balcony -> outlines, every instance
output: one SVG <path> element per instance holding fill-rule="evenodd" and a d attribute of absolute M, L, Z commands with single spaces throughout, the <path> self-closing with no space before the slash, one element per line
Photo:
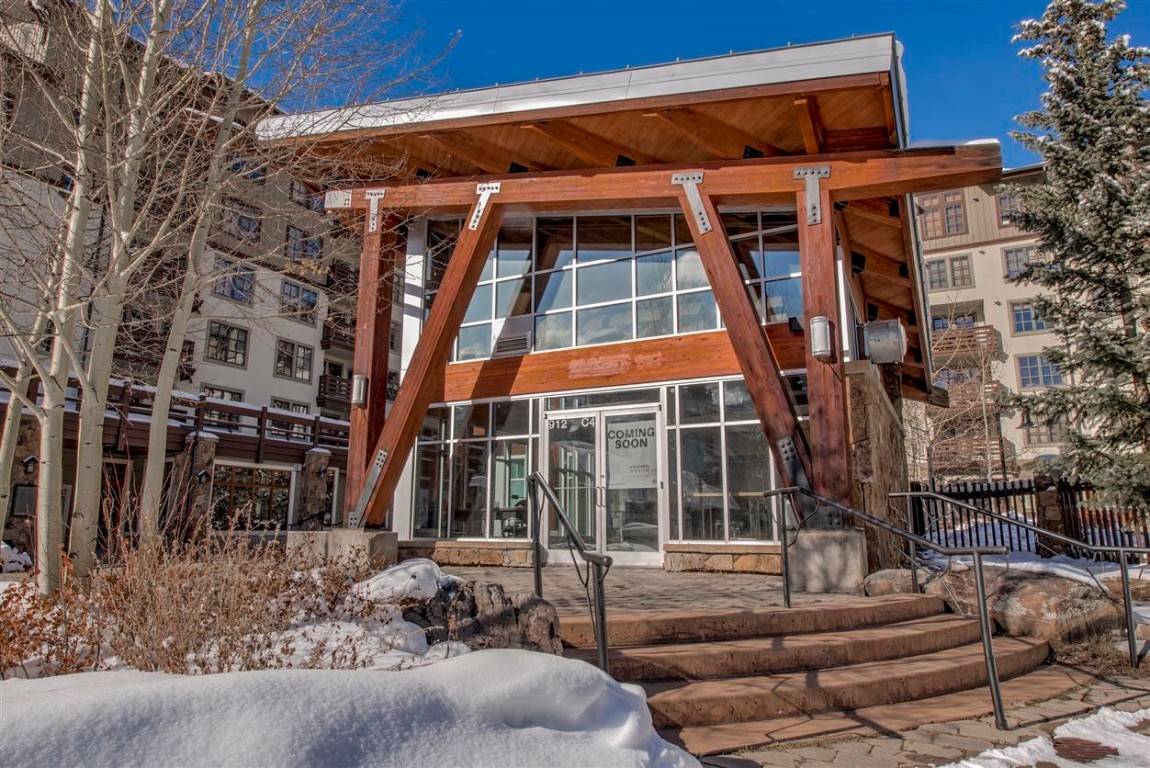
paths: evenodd
<path fill-rule="evenodd" d="M 992 326 L 984 325 L 963 328 L 953 325 L 945 330 L 932 332 L 932 351 L 935 367 L 957 367 L 956 362 L 965 361 L 975 364 L 993 361 L 1003 362 L 1006 358 L 1000 332 Z"/>
<path fill-rule="evenodd" d="M 973 381 L 951 384 L 946 386 L 949 396 L 950 408 L 963 408 L 982 403 L 986 403 L 991 412 L 997 413 L 1002 408 L 1001 403 L 1003 398 L 1009 393 L 1009 389 L 1001 382 L 997 380 L 983 382 L 980 378 Z"/>
<path fill-rule="evenodd" d="M 346 325 L 330 318 L 325 320 L 321 344 L 322 349 L 326 350 L 334 348 L 349 351 L 354 351 L 355 341 L 355 326 Z"/>
<path fill-rule="evenodd" d="M 319 384 L 316 402 L 320 407 L 349 408 L 351 396 L 351 380 L 327 374 L 322 374 L 319 378 Z"/>

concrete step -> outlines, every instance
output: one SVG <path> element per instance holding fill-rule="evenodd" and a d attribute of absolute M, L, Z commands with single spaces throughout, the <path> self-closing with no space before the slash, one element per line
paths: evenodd
<path fill-rule="evenodd" d="M 972 643 L 916 656 L 869 662 L 838 668 L 687 682 L 645 683 L 649 704 L 656 727 L 687 727 L 751 721 L 790 716 L 812 715 L 835 710 L 851 710 L 936 696 L 986 684 L 986 676 L 981 643 Z M 1005 680 L 1035 669 L 1048 657 L 1048 645 L 1044 642 L 1000 637 L 993 642 L 1000 676 Z"/>
<path fill-rule="evenodd" d="M 662 735 L 696 755 L 714 755 L 781 743 L 876 733 L 902 732 L 930 723 L 975 719 L 992 713 L 990 690 L 986 685 L 963 691 L 912 701 L 873 706 L 851 711 L 839 711 L 706 726 L 694 726 L 676 730 L 664 730 Z M 1056 698 L 1091 682 L 1092 677 L 1084 672 L 1061 666 L 1043 666 L 1033 671 L 1002 683 L 1001 689 L 1004 705 L 1008 710 L 1040 701 Z M 1090 704 L 1082 703 L 1083 711 L 1091 711 Z"/>
<path fill-rule="evenodd" d="M 929 653 L 979 641 L 980 633 L 977 620 L 945 614 L 890 624 L 847 630 L 785 636 L 749 638 L 701 643 L 680 643 L 610 649 L 611 675 L 626 682 L 712 679 L 770 674 L 798 670 L 824 669 Z M 567 654 L 595 664 L 595 649 L 578 649 Z"/>
<path fill-rule="evenodd" d="M 756 610 L 740 610 L 657 612 L 610 612 L 607 620 L 609 644 L 612 648 L 658 644 L 704 642 L 840 631 L 905 621 L 940 614 L 945 610 L 941 598 L 923 595 L 895 594 L 874 598 L 819 601 L 791 608 L 773 607 Z M 566 645 L 577 648 L 594 648 L 593 626 L 588 615 L 561 617 L 559 634 Z"/>

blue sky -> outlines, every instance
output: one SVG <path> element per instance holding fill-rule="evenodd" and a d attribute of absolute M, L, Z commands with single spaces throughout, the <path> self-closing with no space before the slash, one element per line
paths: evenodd
<path fill-rule="evenodd" d="M 809 0 L 799 3 L 776 0 L 660 0 L 580 0 L 571 3 L 542 0 L 406 0 L 402 14 L 423 32 L 419 47 L 425 59 L 435 56 L 458 30 L 460 39 L 435 72 L 432 91 L 466 88 L 656 63 L 872 33 L 893 31 L 904 44 L 913 140 L 962 140 L 991 137 L 1003 142 L 1004 165 L 1012 168 L 1036 159 L 1008 137 L 1015 115 L 1034 107 L 1043 88 L 1038 64 L 1018 58 L 1010 39 L 1019 20 L 1040 15 L 1046 4 L 1041 0 L 977 0 L 898 2 L 891 0 Z M 1112 31 L 1132 33 L 1134 44 L 1150 44 L 1150 0 L 1128 0 L 1128 9 L 1116 20 Z"/>

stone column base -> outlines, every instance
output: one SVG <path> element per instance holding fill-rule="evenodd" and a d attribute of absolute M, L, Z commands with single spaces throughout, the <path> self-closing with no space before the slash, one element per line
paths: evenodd
<path fill-rule="evenodd" d="M 863 594 L 863 581 L 867 573 L 867 557 L 865 534 L 860 530 L 801 530 L 793 544 L 788 548 L 789 580 L 791 588 L 794 592 L 816 593 Z"/>

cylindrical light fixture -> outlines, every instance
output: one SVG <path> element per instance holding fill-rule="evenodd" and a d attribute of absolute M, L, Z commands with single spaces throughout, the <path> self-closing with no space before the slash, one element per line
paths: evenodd
<path fill-rule="evenodd" d="M 353 407 L 366 407 L 368 383 L 367 377 L 361 374 L 355 374 L 352 378 L 351 394 L 350 403 Z"/>
<path fill-rule="evenodd" d="M 808 330 L 811 354 L 815 358 L 821 360 L 830 360 L 833 356 L 831 337 L 832 330 L 829 319 L 825 316 L 818 315 L 810 318 Z"/>

